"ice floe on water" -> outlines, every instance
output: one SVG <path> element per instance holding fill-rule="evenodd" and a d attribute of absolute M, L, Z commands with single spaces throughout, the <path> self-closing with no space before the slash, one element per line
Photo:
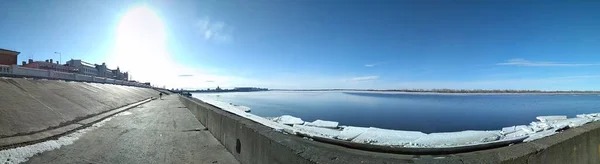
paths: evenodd
<path fill-rule="evenodd" d="M 305 125 L 310 126 L 312 126 L 324 128 L 337 128 L 339 124 L 338 122 L 332 121 L 316 120 L 312 122 L 306 122 Z"/>
<path fill-rule="evenodd" d="M 455 132 L 433 133 L 428 134 L 417 131 L 411 131 L 384 129 L 372 127 L 341 126 L 337 121 L 316 120 L 312 122 L 305 121 L 300 118 L 288 115 L 271 118 L 265 118 L 248 113 L 243 112 L 235 106 L 231 104 L 209 99 L 200 99 L 203 101 L 216 106 L 220 108 L 250 119 L 274 129 L 292 134 L 301 134 L 304 136 L 326 138 L 357 143 L 388 146 L 423 148 L 441 148 L 491 144 L 504 141 L 517 142 L 529 142 L 558 133 L 565 129 L 578 127 L 591 122 L 600 120 L 600 113 L 586 114 L 581 114 L 574 118 L 568 118 L 562 115 L 548 116 L 540 116 L 536 117 L 537 121 L 532 122 L 528 125 L 520 125 L 505 127 L 499 130 L 483 131 L 470 130 Z"/>
<path fill-rule="evenodd" d="M 272 120 L 274 121 L 281 124 L 290 125 L 302 124 L 305 122 L 302 119 L 288 115 L 282 115 L 284 116 L 277 117 Z"/>
<path fill-rule="evenodd" d="M 539 116 L 535 118 L 542 122 L 553 121 L 559 120 L 563 120 L 567 119 L 567 116 L 561 115 L 563 116 Z"/>

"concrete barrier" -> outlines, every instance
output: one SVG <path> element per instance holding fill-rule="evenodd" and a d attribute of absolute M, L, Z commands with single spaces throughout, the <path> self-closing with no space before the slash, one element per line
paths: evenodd
<path fill-rule="evenodd" d="M 157 97 L 158 92 L 152 89 L 136 87 L 106 84 L 79 82 L 69 82 L 58 80 L 40 80 L 17 78 L 0 78 L 0 138 L 29 134 L 58 127 L 72 123 L 91 115 L 97 114 L 129 104 L 153 97 Z"/>
<path fill-rule="evenodd" d="M 280 163 L 284 164 L 303 163 L 338 163 L 342 164 L 363 163 L 500 163 L 535 164 L 600 163 L 600 122 L 596 122 L 580 127 L 564 131 L 558 134 L 530 142 L 492 149 L 464 153 L 445 155 L 409 155 L 363 151 L 301 138 L 296 136 L 281 133 L 253 121 L 225 111 L 194 98 L 179 96 L 182 102 L 211 133 L 218 140 L 242 163 L 249 164 L 257 164 Z"/>

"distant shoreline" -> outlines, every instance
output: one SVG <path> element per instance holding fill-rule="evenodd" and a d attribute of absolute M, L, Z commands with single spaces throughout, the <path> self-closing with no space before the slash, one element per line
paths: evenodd
<path fill-rule="evenodd" d="M 354 92 L 379 93 L 388 93 L 417 94 L 600 94 L 600 91 L 549 91 L 527 90 L 367 90 L 345 89 L 271 89 L 268 91 L 331 91 Z"/>

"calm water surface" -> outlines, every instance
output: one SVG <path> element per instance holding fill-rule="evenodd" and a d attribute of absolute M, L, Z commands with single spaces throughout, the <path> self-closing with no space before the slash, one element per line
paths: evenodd
<path fill-rule="evenodd" d="M 337 121 L 342 125 L 346 125 L 404 130 L 414 130 L 428 133 L 433 132 L 444 132 L 466 130 L 497 130 L 507 126 L 527 124 L 535 120 L 536 115 L 566 115 L 573 118 L 576 114 L 600 112 L 600 95 L 596 94 L 464 94 L 399 94 L 344 92 L 302 92 L 280 91 L 266 91 L 264 92 L 227 93 L 196 93 L 192 96 L 202 99 L 207 97 L 221 101 L 250 107 L 253 114 L 266 117 L 274 117 L 284 115 L 292 115 L 301 118 L 306 121 L 312 121 L 317 119 Z"/>

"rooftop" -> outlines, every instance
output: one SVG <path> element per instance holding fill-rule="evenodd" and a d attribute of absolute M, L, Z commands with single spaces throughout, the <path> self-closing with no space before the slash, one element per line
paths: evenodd
<path fill-rule="evenodd" d="M 87 62 L 81 61 L 81 64 L 85 66 L 91 67 L 95 67 L 95 65 Z"/>
<path fill-rule="evenodd" d="M 20 54 L 20 52 L 11 50 L 5 49 L 0 48 L 0 51 L 10 52 L 15 54 L 16 55 Z"/>

